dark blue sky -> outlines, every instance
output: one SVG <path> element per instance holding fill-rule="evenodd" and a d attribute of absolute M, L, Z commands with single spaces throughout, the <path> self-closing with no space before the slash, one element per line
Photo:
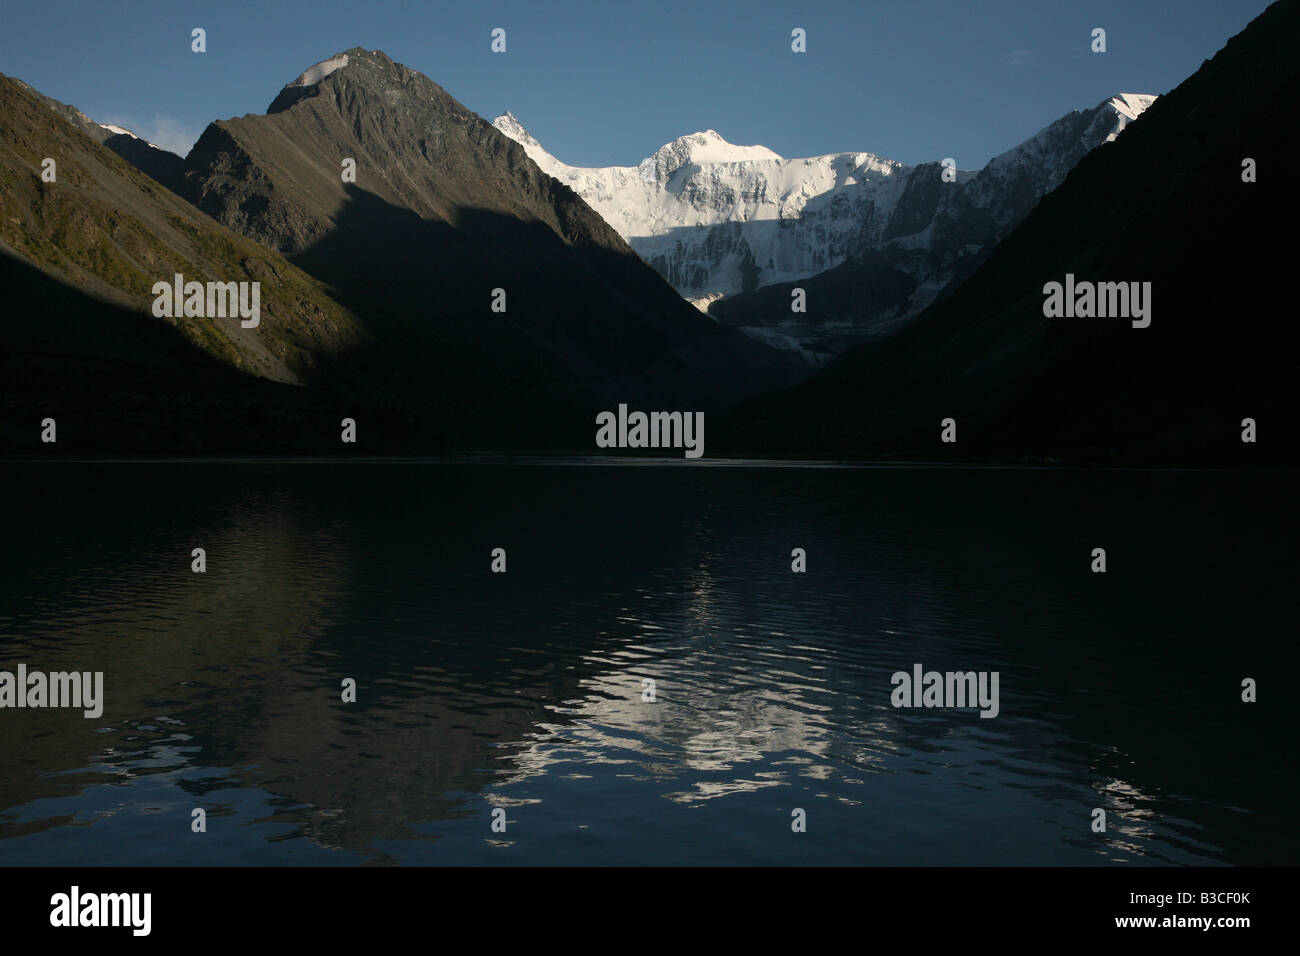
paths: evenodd
<path fill-rule="evenodd" d="M 428 76 L 489 121 L 508 107 L 556 157 L 575 165 L 633 164 L 677 135 L 712 127 L 734 143 L 766 145 L 787 157 L 861 149 L 910 163 L 954 157 L 963 168 L 977 168 L 1072 108 L 1087 108 L 1118 92 L 1164 93 L 1173 88 L 1268 5 L 1264 0 L 1129 0 L 1071 3 L 1037 0 L 904 0 L 694 2 L 497 2 L 234 0 L 103 0 L 80 2 L 7 3 L 0 38 L 0 70 L 76 106 L 100 122 L 116 122 L 166 147 L 184 151 L 210 120 L 264 111 L 281 87 L 313 63 L 355 45 L 380 50 Z M 1106 28 L 1108 52 L 1094 55 L 1089 49 L 1092 28 Z M 493 27 L 507 29 L 507 53 L 494 55 L 489 48 Z M 207 53 L 190 52 L 190 30 L 207 29 Z M 807 30 L 807 53 L 790 52 L 792 28 Z"/>

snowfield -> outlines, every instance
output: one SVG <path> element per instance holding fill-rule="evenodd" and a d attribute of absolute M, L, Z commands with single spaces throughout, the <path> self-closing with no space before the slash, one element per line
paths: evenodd
<path fill-rule="evenodd" d="M 543 171 L 570 186 L 684 296 L 698 303 L 810 276 L 839 265 L 852 255 L 893 242 L 903 249 L 927 249 L 932 242 L 935 209 L 927 216 L 915 214 L 915 198 L 903 201 L 918 169 L 865 151 L 788 159 L 763 146 L 733 145 L 712 129 L 693 133 L 670 142 L 636 165 L 591 168 L 567 165 L 548 152 L 509 111 L 493 121 L 499 131 L 519 143 Z M 977 172 L 959 170 L 957 179 L 972 206 L 1002 228 L 1024 215 L 1023 196 L 1026 186 L 1038 197 L 1056 187 L 1083 152 L 1113 139 L 1156 99 L 1146 94 L 1121 94 L 1089 111 L 1068 114 Z"/>
<path fill-rule="evenodd" d="M 317 84 L 324 78 L 339 69 L 348 65 L 349 57 L 345 54 L 341 54 L 315 64 L 302 73 L 290 86 L 309 86 Z"/>

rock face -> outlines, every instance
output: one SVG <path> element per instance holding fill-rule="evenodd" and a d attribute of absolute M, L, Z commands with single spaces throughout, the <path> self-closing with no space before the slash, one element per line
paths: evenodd
<path fill-rule="evenodd" d="M 125 162 L 85 133 L 84 125 L 16 81 L 0 75 L 0 133 L 6 146 L 0 154 L 0 242 L 11 258 L 70 288 L 140 316 L 124 338 L 177 343 L 178 349 L 165 355 L 147 350 L 135 355 L 140 361 L 170 364 L 194 350 L 217 362 L 263 379 L 300 384 L 323 381 L 317 361 L 333 350 L 351 347 L 363 338 L 358 319 L 330 297 L 328 289 L 288 263 L 284 257 L 226 229 Z M 236 320 L 213 320 L 182 315 L 164 321 L 152 316 L 154 282 L 171 282 L 177 272 L 194 281 L 261 282 L 260 325 L 247 329 Z M 114 333 L 97 326 L 92 316 L 82 318 L 54 309 L 48 323 L 18 313 L 7 316 L 6 330 L 21 337 L 25 326 L 57 353 L 98 352 L 86 343 L 100 342 L 103 362 L 112 363 Z M 43 156 L 56 159 L 55 181 L 45 183 L 39 175 Z M 69 326 L 57 335 L 52 329 L 66 321 Z"/>
<path fill-rule="evenodd" d="M 1087 153 L 1056 190 L 1045 196 L 963 284 L 896 334 L 856 347 L 804 386 L 750 403 L 734 421 L 733 448 L 853 457 L 889 455 L 945 459 L 1052 457 L 1119 464 L 1260 464 L 1300 462 L 1296 358 L 1300 337 L 1294 319 L 1295 243 L 1277 227 L 1294 221 L 1300 206 L 1286 173 L 1300 143 L 1294 124 L 1278 121 L 1292 107 L 1300 73 L 1289 39 L 1300 33 L 1300 2 L 1276 2 L 1174 91 L 1162 97 L 1116 141 Z M 1071 275 L 1084 282 L 1150 282 L 1150 325 L 1136 329 L 1128 318 L 1050 318 L 1045 315 L 1045 286 Z M 940 443 L 940 422 L 955 418 L 957 444 Z M 1261 438 L 1243 442 L 1244 419 L 1256 421 Z M 1255 165 L 1258 181 L 1247 181 L 1246 159 Z"/>
<path fill-rule="evenodd" d="M 762 146 L 733 146 L 712 130 L 680 138 L 634 167 L 578 168 L 557 161 L 509 112 L 494 121 L 498 129 L 520 143 L 541 168 L 576 190 L 685 298 L 710 301 L 709 313 L 766 341 L 820 359 L 921 312 L 953 281 L 962 278 L 1090 150 L 1113 139 L 1154 101 L 1154 96 L 1124 94 L 1083 112 L 1071 112 L 977 172 L 957 171 L 955 183 L 942 182 L 938 164 L 911 167 L 864 152 L 786 160 Z M 811 277 L 847 263 L 843 270 L 813 281 L 808 314 L 791 314 L 789 291 Z"/>
<path fill-rule="evenodd" d="M 120 127 L 98 123 L 74 107 L 50 98 L 15 79 L 11 80 L 49 106 L 96 141 L 115 152 L 138 169 L 160 182 L 169 183 L 178 175 L 184 162 L 181 156 L 147 142 L 128 130 Z"/>
<path fill-rule="evenodd" d="M 328 420 L 314 395 L 348 396 L 360 408 L 371 409 L 384 399 L 386 385 L 380 373 L 344 357 L 364 353 L 369 343 L 360 319 L 332 298 L 328 289 L 275 252 L 225 228 L 117 156 L 82 115 L 0 75 L 0 282 L 6 303 L 0 314 L 0 449 L 61 452 L 313 451 L 305 416 Z M 245 329 L 237 318 L 155 317 L 153 285 L 180 272 L 187 281 L 260 282 L 260 325 Z M 29 423 L 51 416 L 59 422 L 58 449 L 43 449 Z M 55 159 L 53 181 L 42 178 L 43 159 Z"/>
<path fill-rule="evenodd" d="M 423 76 L 374 51 L 356 48 L 309 68 L 274 99 L 267 113 L 212 123 L 197 142 L 173 188 L 223 224 L 280 252 L 336 289 L 394 354 L 391 381 L 402 395 L 425 399 L 424 413 L 439 414 L 465 436 L 493 435 L 542 447 L 560 438 L 591 444 L 595 412 L 619 401 L 651 402 L 653 407 L 713 409 L 803 373 L 805 366 L 699 314 L 638 258 L 612 228 L 568 187 L 545 175 L 520 147 Z M 345 160 L 355 161 L 355 183 L 341 175 Z"/>
<path fill-rule="evenodd" d="M 729 296 L 775 282 L 810 275 L 843 261 L 858 238 L 865 203 L 872 197 L 894 197 L 904 166 L 866 153 L 849 153 L 803 159 L 785 159 L 764 146 L 734 146 L 713 130 L 687 135 L 665 145 L 635 167 L 575 168 L 556 160 L 509 112 L 493 121 L 498 129 L 521 144 L 543 170 L 571 187 L 607 220 L 683 297 Z"/>
<path fill-rule="evenodd" d="M 594 450 L 595 415 L 624 401 L 640 408 L 718 412 L 745 396 L 807 375 L 807 365 L 723 326 L 681 300 L 575 193 L 539 171 L 523 150 L 427 80 L 377 53 L 355 49 L 309 69 L 278 94 L 268 114 L 212 124 L 165 188 L 107 148 L 120 134 L 0 77 L 0 268 L 10 292 L 0 338 L 7 402 L 21 405 L 5 421 L 37 420 L 59 409 L 87 427 L 61 450 L 338 452 L 341 417 L 357 419 L 362 452 L 438 452 L 457 449 Z M 187 281 L 261 284 L 261 326 L 197 315 L 153 316 L 153 285 L 178 273 Z M 57 182 L 41 181 L 41 157 L 57 157 Z M 112 394 L 140 413 L 124 418 Z M 356 181 L 342 175 L 345 160 L 355 161 Z"/>

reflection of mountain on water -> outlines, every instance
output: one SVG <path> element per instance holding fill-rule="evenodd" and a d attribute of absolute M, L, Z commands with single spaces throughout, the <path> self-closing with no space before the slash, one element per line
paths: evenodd
<path fill-rule="evenodd" d="M 667 840 L 718 842 L 798 805 L 810 807 L 809 843 L 829 858 L 891 863 L 946 852 L 1002 863 L 1128 859 L 1266 862 L 1294 849 L 1275 757 L 1288 703 L 1239 704 L 1236 675 L 1286 673 L 1279 595 L 1297 567 L 1284 476 L 1048 472 L 379 465 L 59 466 L 18 472 L 35 505 L 12 531 L 27 545 L 0 558 L 9 617 L 0 619 L 7 661 L 106 671 L 107 713 L 98 723 L 61 713 L 7 712 L 2 826 L 10 851 L 34 853 L 95 801 L 108 808 L 76 837 L 97 860 L 125 808 L 145 833 L 187 826 L 190 807 L 205 806 L 230 860 L 271 859 L 305 844 L 354 851 L 357 859 L 461 859 L 458 840 L 487 841 L 487 806 L 515 807 L 508 842 L 526 843 L 558 820 L 596 824 L 616 843 L 636 842 L 617 814 L 653 822 Z M 889 706 L 890 673 L 912 666 L 1001 671 L 1001 716 L 982 721 L 975 711 L 896 711 Z M 1107 838 L 1092 838 L 1086 822 L 1095 805 L 1112 813 Z M 1089 552 L 1100 543 L 1110 550 L 1108 574 L 1088 573 Z M 189 574 L 190 547 L 208 548 L 207 575 Z M 897 833 L 937 834 L 933 848 L 899 844 Z M 490 550 L 508 549 L 508 574 L 488 572 Z M 808 574 L 789 573 L 793 546 L 808 549 Z M 341 678 L 358 680 L 358 704 L 339 702 Z M 115 798 L 90 791 L 103 780 L 122 781 Z M 645 677 L 656 679 L 656 702 L 641 701 Z M 184 851 L 217 853 L 217 840 Z M 833 831 L 840 848 L 813 842 Z"/>
<path fill-rule="evenodd" d="M 1287 831 L 1232 808 L 1243 790 L 1278 808 L 1282 792 L 1266 743 L 1243 733 L 1251 717 L 1221 673 L 1281 654 L 1276 589 L 1252 577 L 1262 568 L 1296 567 L 1295 547 L 1266 531 L 1282 499 L 1282 478 L 1001 472 L 940 472 L 839 474 L 833 495 L 801 474 L 781 473 L 757 492 L 710 504 L 713 535 L 671 575 L 678 593 L 668 622 L 651 606 L 625 612 L 641 638 L 602 650 L 582 695 L 555 708 L 561 719 L 538 727 L 496 793 L 527 792 L 533 781 L 587 762 L 616 760 L 624 777 L 641 781 L 660 798 L 695 806 L 734 795 L 836 780 L 836 799 L 866 807 L 891 806 L 889 775 L 930 775 L 959 800 L 961 787 L 1022 792 L 1062 808 L 1056 822 L 1085 821 L 1066 842 L 1098 859 L 1144 856 L 1156 860 L 1223 859 L 1205 835 L 1206 821 L 1233 834 L 1256 860 L 1277 857 L 1272 842 Z M 917 661 L 938 669 L 996 669 L 1002 673 L 1002 717 L 982 722 L 974 711 L 895 711 L 888 705 L 889 675 Z M 1241 501 L 1231 525 L 1250 546 L 1205 554 L 1206 526 L 1187 516 L 1211 514 L 1220 500 Z M 1125 568 L 1107 579 L 1088 572 L 1091 544 L 1100 541 L 1125 559 Z M 779 542 L 808 544 L 813 578 L 790 576 Z M 1235 647 L 1223 642 L 1222 614 L 1246 594 L 1261 598 L 1235 618 Z M 1108 809 L 1108 837 L 1095 840 L 1085 823 L 1093 806 Z M 656 703 L 640 700 L 643 678 L 656 679 Z M 1233 774 L 1207 773 L 1206 752 Z M 1249 506 L 1237 483 L 1251 486 Z"/>
<path fill-rule="evenodd" d="M 527 660 L 508 664 L 523 636 L 510 626 L 477 628 L 475 606 L 448 584 L 464 563 L 436 546 L 451 524 L 407 520 L 414 510 L 437 511 L 441 497 L 411 486 L 400 510 L 370 511 L 388 554 L 358 549 L 377 542 L 348 535 L 347 495 L 366 493 L 366 481 L 345 482 L 346 496 L 334 500 L 331 480 L 263 483 L 239 467 L 116 465 L 94 482 L 115 504 L 105 515 L 102 498 L 79 499 L 73 465 L 48 474 L 48 512 L 36 508 L 12 533 L 39 542 L 44 522 L 57 514 L 62 530 L 36 570 L 14 559 L 5 580 L 29 586 L 20 613 L 3 621 L 6 662 L 24 660 L 34 668 L 104 670 L 107 704 L 103 720 L 92 722 L 65 711 L 6 711 L 6 764 L 40 769 L 41 773 L 6 774 L 0 804 L 9 808 L 138 775 L 175 770 L 178 759 L 231 771 L 244 784 L 263 788 L 310 807 L 301 828 L 323 844 L 362 848 L 374 837 L 408 835 L 407 822 L 446 817 L 455 806 L 443 793 L 476 789 L 486 745 L 524 736 L 556 689 L 547 663 L 532 674 Z M 424 601 L 451 608 L 461 602 L 459 634 L 444 634 Z M 393 592 L 415 603 L 369 607 L 390 576 L 403 582 Z M 230 786 L 225 772 L 208 783 L 184 782 L 199 807 L 205 791 Z M 338 685 L 344 675 L 359 681 L 359 703 L 343 706 Z M 190 546 L 207 549 L 207 573 L 190 573 Z M 468 539 L 472 512 L 451 515 Z M 16 825 L 28 833 L 64 820 Z"/>
<path fill-rule="evenodd" d="M 6 662 L 26 661 L 31 667 L 104 671 L 105 715 L 95 722 L 64 711 L 12 711 L 5 751 L 17 764 L 64 772 L 113 762 L 113 756 L 172 739 L 171 727 L 202 734 L 206 759 L 237 760 L 241 747 L 231 743 L 256 735 L 276 705 L 277 689 L 346 598 L 347 566 L 335 522 L 292 494 L 243 486 L 232 471 L 228 484 L 203 479 L 196 467 L 105 465 L 94 470 L 65 465 L 41 474 L 39 487 L 27 489 L 37 506 L 18 514 L 10 533 L 25 546 L 6 556 L 4 574 L 13 614 L 1 620 Z M 23 803 L 39 794 L 65 790 L 71 781 L 31 775 L 5 775 L 4 804 Z M 206 549 L 206 573 L 191 572 L 191 549 Z"/>

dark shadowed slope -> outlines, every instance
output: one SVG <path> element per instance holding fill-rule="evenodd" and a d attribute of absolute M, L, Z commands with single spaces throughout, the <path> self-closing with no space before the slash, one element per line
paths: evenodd
<path fill-rule="evenodd" d="M 806 373 L 801 363 L 704 318 L 675 294 L 572 190 L 541 172 L 521 148 L 425 77 L 376 52 L 353 49 L 307 71 L 279 94 L 266 114 L 212 123 L 191 152 L 178 191 L 218 220 L 282 252 L 312 274 L 328 281 L 372 324 L 378 337 L 437 362 L 437 377 L 417 373 L 411 387 L 437 387 L 439 381 L 479 399 L 481 430 L 513 430 L 514 440 L 542 445 L 551 433 L 592 444 L 594 412 L 621 400 L 669 408 L 715 409 Z M 343 181 L 343 160 L 356 160 L 356 182 Z M 492 311 L 495 289 L 504 290 L 506 312 Z"/>
<path fill-rule="evenodd" d="M 23 259 L 0 249 L 0 288 L 4 289 L 5 305 L 0 322 L 0 454 L 95 455 L 222 453 L 312 453 L 337 441 L 338 406 L 322 393 L 243 373 L 169 323 L 82 292 L 47 275 Z M 45 419 L 55 420 L 57 443 L 47 444 L 41 440 Z"/>
<path fill-rule="evenodd" d="M 900 334 L 848 354 L 804 387 L 763 397 L 746 406 L 721 438 L 736 450 L 857 457 L 902 456 L 940 459 L 1053 457 L 1104 462 L 1241 463 L 1297 462 L 1297 337 L 1293 292 L 1298 256 L 1292 229 L 1298 208 L 1290 171 L 1299 144 L 1291 116 L 1300 93 L 1300 68 L 1293 51 L 1300 38 L 1300 2 L 1276 2 L 1175 91 L 1161 98 L 1119 139 L 1090 153 L 1001 244 L 971 279 Z M 1078 280 L 1152 282 L 1151 327 L 1135 328 L 1123 318 L 1045 318 L 1043 286 L 1071 274 Z M 958 420 L 958 443 L 940 443 L 940 421 L 948 416 Z M 1241 443 L 1242 419 L 1257 420 L 1258 443 Z M 1258 182 L 1241 180 L 1246 157 L 1257 162 Z"/>
<path fill-rule="evenodd" d="M 0 264 L 3 268 L 5 305 L 0 315 L 0 351 L 4 361 L 6 407 L 51 408 L 53 401 L 83 424 L 60 423 L 66 435 L 82 434 L 82 444 L 60 441 L 58 451 L 178 451 L 199 448 L 283 450 L 304 448 L 304 435 L 291 429 L 281 434 L 247 434 L 232 443 L 227 409 L 254 398 L 271 403 L 265 413 L 274 416 L 276 403 L 304 404 L 303 388 L 265 389 L 258 381 L 310 386 L 365 409 L 389 402 L 383 367 L 357 360 L 373 347 L 354 315 L 331 298 L 328 289 L 272 251 L 220 225 L 85 134 L 22 84 L 0 75 Z M 243 329 L 238 318 L 153 317 L 153 283 L 171 280 L 177 272 L 187 280 L 261 282 L 260 326 Z M 129 408 L 133 395 L 149 394 L 165 406 L 169 388 L 173 407 L 159 414 L 174 417 L 193 399 L 186 443 L 174 447 L 171 426 L 151 427 L 148 416 L 124 415 L 116 432 L 114 411 Z M 6 416 L 4 435 L 21 437 L 5 447 L 25 447 L 38 436 L 35 425 Z M 54 159 L 55 181 L 41 178 L 45 158 Z M 193 398 L 199 385 L 212 394 L 204 400 Z M 337 440 L 337 420 L 325 431 Z M 253 387 L 253 396 L 233 394 Z"/>
<path fill-rule="evenodd" d="M 7 377 L 6 403 L 22 415 L 5 423 L 6 447 L 26 447 L 36 433 L 23 416 L 59 398 L 65 416 L 81 420 L 83 443 L 44 451 L 284 451 L 439 452 L 454 448 L 591 448 L 595 411 L 616 401 L 675 400 L 690 408 L 715 408 L 736 396 L 793 378 L 789 359 L 702 318 L 641 263 L 574 194 L 539 173 L 519 148 L 469 113 L 447 128 L 488 134 L 484 144 L 451 143 L 425 174 L 427 190 L 404 180 L 377 193 L 309 168 L 315 124 L 307 101 L 248 124 L 264 147 L 275 186 L 246 164 L 242 179 L 214 171 L 198 198 L 251 236 L 232 231 L 108 151 L 87 129 L 88 120 L 10 79 L 0 77 L 0 246 L 13 292 L 0 331 Z M 247 330 L 234 318 L 153 318 L 153 285 L 178 273 L 187 280 L 261 283 L 261 325 Z M 251 223 L 279 221 L 284 246 L 330 283 L 312 278 L 267 245 L 276 235 Z M 113 418 L 121 396 L 147 392 L 155 411 Z M 346 414 L 359 421 L 359 445 L 341 448 L 339 419 Z M 308 388 L 234 395 L 259 378 Z M 486 307 L 497 284 L 507 288 L 509 314 L 497 317 Z M 409 146 L 421 156 L 441 134 L 433 120 Z M 120 354 L 109 347 L 122 335 L 151 343 Z M 397 124 L 385 105 L 367 100 L 365 113 Z M 230 136 L 216 125 L 205 134 L 205 148 Z M 351 142 L 364 182 L 370 155 Z M 232 428 L 232 408 L 243 408 L 250 427 Z M 55 182 L 42 180 L 42 160 L 57 162 Z M 213 202 L 233 190 L 242 198 L 230 208 Z M 335 204 L 325 218 L 313 197 L 319 194 Z M 266 193 L 244 192 L 250 181 L 262 183 Z M 175 407 L 157 409 L 171 388 Z M 429 81 L 404 74 L 426 94 Z M 233 155 L 218 151 L 216 169 Z"/>
<path fill-rule="evenodd" d="M 973 174 L 964 172 L 953 182 L 945 182 L 939 163 L 928 163 L 894 173 L 902 179 L 896 202 L 866 205 L 855 247 L 845 262 L 818 274 L 712 302 L 708 312 L 730 326 L 764 327 L 832 357 L 871 337 L 894 332 L 971 275 L 995 247 L 1086 154 L 1124 134 L 1156 97 L 1140 94 L 1120 94 L 1086 110 L 1066 114 Z M 791 314 L 791 292 L 801 287 L 807 296 L 807 312 Z"/>
<path fill-rule="evenodd" d="M 287 263 L 283 257 L 221 226 L 82 133 L 19 85 L 0 76 L 0 242 L 48 274 L 87 293 L 148 314 L 154 301 L 153 285 L 181 273 L 187 281 L 261 281 L 261 322 L 256 328 L 243 328 L 238 320 L 189 318 L 171 320 L 187 339 L 231 365 L 262 377 L 289 382 L 312 381 L 317 357 L 356 347 L 365 339 L 354 317 L 330 298 L 326 287 Z M 42 181 L 42 160 L 48 157 L 56 161 L 56 182 Z"/>

